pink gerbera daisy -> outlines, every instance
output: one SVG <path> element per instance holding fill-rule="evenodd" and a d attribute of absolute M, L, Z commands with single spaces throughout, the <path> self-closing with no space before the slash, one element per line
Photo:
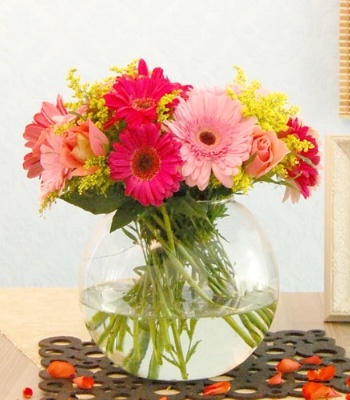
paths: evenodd
<path fill-rule="evenodd" d="M 41 179 L 41 199 L 43 200 L 50 194 L 56 191 L 61 194 L 65 186 L 66 181 L 71 178 L 71 169 L 66 167 L 61 162 L 62 142 L 62 136 L 54 133 L 51 133 L 47 135 L 45 143 L 41 145 L 40 149 L 41 153 L 41 159 L 40 161 L 42 166 Z"/>
<path fill-rule="evenodd" d="M 162 135 L 158 124 L 146 124 L 138 127 L 133 130 L 126 130 L 121 133 L 120 138 L 120 143 L 114 143 L 114 150 L 110 153 L 108 161 L 110 169 L 111 179 L 125 182 L 125 194 L 132 197 L 140 202 L 144 206 L 152 205 L 159 206 L 163 203 L 163 200 L 171 196 L 175 192 L 179 190 L 180 181 L 182 177 L 179 171 L 182 162 L 179 151 L 180 144 L 174 140 L 172 135 L 167 133 Z"/>
<path fill-rule="evenodd" d="M 56 106 L 54 104 L 47 102 L 42 102 L 42 107 L 39 113 L 35 114 L 33 122 L 26 126 L 23 136 L 26 141 L 25 146 L 33 150 L 25 156 L 23 165 L 24 169 L 28 170 L 27 176 L 30 178 L 39 177 L 43 169 L 40 160 L 40 146 L 46 141 L 46 137 L 49 133 L 51 127 L 55 125 L 63 118 L 67 118 L 68 116 L 67 112 L 63 104 L 61 96 L 58 96 Z"/>
<path fill-rule="evenodd" d="M 291 183 L 292 186 L 297 185 L 296 190 L 292 187 L 287 187 L 284 198 L 284 200 L 288 199 L 290 196 L 293 203 L 297 202 L 300 197 L 300 193 L 306 200 L 311 194 L 311 190 L 317 187 L 319 183 L 319 174 L 318 169 L 320 161 L 320 158 L 317 134 L 314 130 L 307 126 L 302 125 L 296 117 L 295 119 L 289 119 L 288 123 L 289 129 L 278 136 L 283 137 L 290 135 L 294 135 L 297 136 L 299 140 L 304 141 L 305 140 L 311 143 L 313 147 L 298 153 L 298 163 L 291 169 L 287 171 L 288 175 L 288 179 Z"/>
<path fill-rule="evenodd" d="M 188 90 L 188 86 L 183 86 L 178 83 L 172 83 L 169 79 L 165 77 L 161 68 L 155 68 L 150 74 L 147 65 L 144 60 L 140 60 L 138 67 L 138 75 L 134 78 L 128 75 L 124 75 L 117 77 L 116 82 L 109 93 L 104 96 L 106 106 L 110 109 L 114 111 L 113 117 L 107 122 L 106 127 L 110 126 L 116 122 L 123 119 L 127 122 L 129 128 L 133 128 L 139 125 L 155 121 L 157 117 L 157 106 L 160 100 L 163 96 L 177 90 L 184 91 Z"/>
<path fill-rule="evenodd" d="M 196 186 L 201 190 L 206 189 L 209 183 L 211 172 L 226 188 L 231 188 L 233 183 L 232 178 L 238 171 L 238 167 L 249 157 L 252 139 L 252 132 L 256 122 L 256 117 L 243 118 L 240 103 L 231 99 L 223 90 L 203 90 L 195 89 L 190 92 L 187 100 L 181 100 L 174 113 L 174 120 L 166 124 L 181 143 L 181 155 L 184 162 L 182 173 L 188 186 Z"/>

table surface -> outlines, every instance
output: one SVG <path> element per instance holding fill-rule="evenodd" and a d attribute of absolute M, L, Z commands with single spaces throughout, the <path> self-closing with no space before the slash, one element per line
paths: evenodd
<path fill-rule="evenodd" d="M 69 288 L 0 288 L 0 395 L 1 400 L 12 400 L 20 399 L 23 388 L 29 386 L 35 391 L 31 400 L 39 400 L 42 395 L 38 390 L 40 363 L 40 358 L 38 354 L 38 343 L 41 339 L 52 336 L 74 336 L 84 340 L 91 340 L 83 322 L 79 307 L 77 290 Z M 322 293 L 281 293 L 275 318 L 269 331 L 322 329 L 326 331 L 326 335 L 335 339 L 337 344 L 346 350 L 346 355 L 350 358 L 350 324 L 338 322 L 324 322 L 324 302 Z"/>

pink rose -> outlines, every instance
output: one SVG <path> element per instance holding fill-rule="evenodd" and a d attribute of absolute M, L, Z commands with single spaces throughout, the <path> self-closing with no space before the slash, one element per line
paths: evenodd
<path fill-rule="evenodd" d="M 246 166 L 246 173 L 255 178 L 259 178 L 268 172 L 283 159 L 285 155 L 289 153 L 289 150 L 285 142 L 279 139 L 275 133 L 270 131 L 264 131 L 259 127 L 255 127 L 253 133 L 253 141 L 250 155 L 254 159 Z"/>

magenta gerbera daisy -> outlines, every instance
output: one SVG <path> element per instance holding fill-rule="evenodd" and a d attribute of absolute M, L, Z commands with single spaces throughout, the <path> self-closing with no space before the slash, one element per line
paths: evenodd
<path fill-rule="evenodd" d="M 144 206 L 152 205 L 156 206 L 160 206 L 166 198 L 171 197 L 174 192 L 178 191 L 182 177 L 179 171 L 182 162 L 179 151 L 180 145 L 169 132 L 161 135 L 160 126 L 156 124 L 144 124 L 132 130 L 128 129 L 122 132 L 120 136 L 120 143 L 114 143 L 114 150 L 109 154 L 108 162 L 110 169 L 110 175 L 113 180 L 125 182 L 125 194 L 132 197 L 140 202 Z"/>
<path fill-rule="evenodd" d="M 108 127 L 120 120 L 125 120 L 130 129 L 142 124 L 155 122 L 157 118 L 157 106 L 161 98 L 166 94 L 179 90 L 180 94 L 188 89 L 188 86 L 183 86 L 178 83 L 172 83 L 169 79 L 165 77 L 161 68 L 155 68 L 150 74 L 147 65 L 144 60 L 140 59 L 138 67 L 138 72 L 135 78 L 128 75 L 123 75 L 118 77 L 110 92 L 104 96 L 106 106 L 114 112 L 113 117 L 107 122 L 106 127 Z"/>
<path fill-rule="evenodd" d="M 252 132 L 256 122 L 256 117 L 243 118 L 240 103 L 231 99 L 223 90 L 203 90 L 195 89 L 190 92 L 187 100 L 181 100 L 174 113 L 174 120 L 166 124 L 181 144 L 181 155 L 184 162 L 182 173 L 188 186 L 196 186 L 203 191 L 208 185 L 212 173 L 226 188 L 231 188 L 233 183 L 232 178 L 238 172 L 238 168 L 249 156 L 252 139 Z"/>

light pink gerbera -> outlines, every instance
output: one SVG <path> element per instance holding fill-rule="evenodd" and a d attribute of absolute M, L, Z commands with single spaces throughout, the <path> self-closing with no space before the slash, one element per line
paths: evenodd
<path fill-rule="evenodd" d="M 120 136 L 120 143 L 114 143 L 114 150 L 110 153 L 108 161 L 110 169 L 111 179 L 125 182 L 125 194 L 132 197 L 140 202 L 144 206 L 152 205 L 159 206 L 163 203 L 163 200 L 171 196 L 174 192 L 178 191 L 182 177 L 178 170 L 182 163 L 179 151 L 180 144 L 168 133 L 161 135 L 160 126 L 155 124 L 146 124 L 132 130 L 125 130 Z"/>
<path fill-rule="evenodd" d="M 216 89 L 205 90 L 195 89 L 190 92 L 187 102 L 181 99 L 174 113 L 174 120 L 166 124 L 181 144 L 181 155 L 184 162 L 182 173 L 188 185 L 192 187 L 197 185 L 200 190 L 206 189 L 209 183 L 211 172 L 226 188 L 231 188 L 233 183 L 232 178 L 238 171 L 238 167 L 249 158 L 252 140 L 252 132 L 256 122 L 256 117 L 243 118 L 241 110 L 241 104 L 237 101 L 231 99 L 224 91 Z"/>
<path fill-rule="evenodd" d="M 61 163 L 62 143 L 63 145 L 62 136 L 52 133 L 47 135 L 45 143 L 40 146 L 41 156 L 40 162 L 42 166 L 41 179 L 41 200 L 43 200 L 50 194 L 56 191 L 61 194 L 67 180 L 71 178 L 71 169 L 68 168 Z"/>

